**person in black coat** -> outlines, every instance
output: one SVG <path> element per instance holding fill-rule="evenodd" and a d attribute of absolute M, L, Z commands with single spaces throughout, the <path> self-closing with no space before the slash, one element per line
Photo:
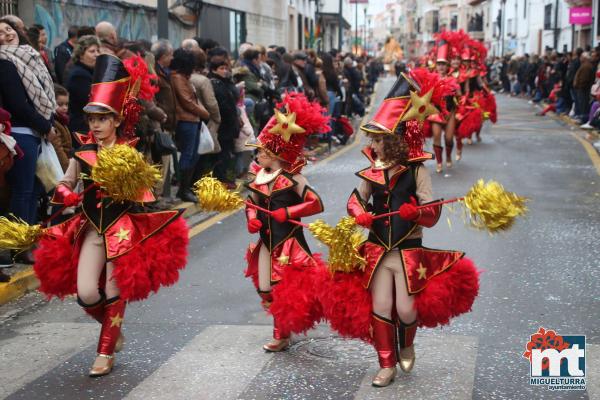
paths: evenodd
<path fill-rule="evenodd" d="M 72 132 L 80 132 L 84 133 L 88 131 L 88 126 L 84 115 L 83 108 L 88 102 L 92 83 L 94 68 L 97 56 L 99 55 L 100 42 L 96 36 L 86 35 L 78 39 L 77 46 L 73 54 L 73 65 L 70 69 L 66 81 L 66 87 L 69 92 L 70 97 L 69 118 L 69 130 Z M 76 140 L 72 145 L 77 146 Z"/>
<path fill-rule="evenodd" d="M 65 78 L 64 74 L 65 68 L 67 64 L 71 58 L 76 44 L 77 38 L 77 34 L 78 26 L 71 26 L 68 30 L 68 38 L 63 42 L 56 46 L 54 50 L 54 66 L 56 78 L 58 83 L 62 85 Z"/>
<path fill-rule="evenodd" d="M 239 137 L 240 127 L 240 119 L 238 115 L 237 102 L 239 97 L 239 93 L 231 78 L 231 68 L 227 58 L 220 56 L 216 56 L 211 58 L 209 65 L 210 71 L 209 77 L 212 83 L 221 116 L 221 122 L 218 131 L 218 138 L 221 150 L 217 157 L 217 162 L 214 171 L 215 177 L 223 182 L 230 187 L 235 187 L 234 153 L 234 140 Z"/>

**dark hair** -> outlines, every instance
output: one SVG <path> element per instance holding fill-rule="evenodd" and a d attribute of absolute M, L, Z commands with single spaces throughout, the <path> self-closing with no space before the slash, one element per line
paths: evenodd
<path fill-rule="evenodd" d="M 228 51 L 222 47 L 217 47 L 210 49 L 207 53 L 208 58 L 210 59 L 215 56 L 228 57 L 229 55 Z"/>
<path fill-rule="evenodd" d="M 194 72 L 195 66 L 195 56 L 191 51 L 179 48 L 174 51 L 173 56 L 173 60 L 171 61 L 170 68 L 184 75 L 190 76 Z"/>
<path fill-rule="evenodd" d="M 281 55 L 285 54 L 286 52 L 286 51 L 285 47 L 281 46 L 278 47 L 274 50 Z"/>
<path fill-rule="evenodd" d="M 73 25 L 68 28 L 68 38 L 71 39 L 77 37 L 77 33 L 79 29 L 79 26 Z"/>
<path fill-rule="evenodd" d="M 212 39 L 208 38 L 206 38 L 194 37 L 199 46 L 203 51 L 207 52 L 212 49 L 216 48 L 220 46 L 218 42 Z"/>
<path fill-rule="evenodd" d="M 39 31 L 46 30 L 46 29 L 43 25 L 39 24 L 34 24 L 30 27 L 35 28 L 37 28 Z"/>
<path fill-rule="evenodd" d="M 10 26 L 16 33 L 19 40 L 19 45 L 30 45 L 29 39 L 25 36 L 23 34 L 9 18 L 0 18 L 0 23 L 4 23 Z"/>
<path fill-rule="evenodd" d="M 54 86 L 55 97 L 62 96 L 69 96 L 69 94 L 66 88 L 63 86 L 59 84 L 55 83 Z"/>
<path fill-rule="evenodd" d="M 206 66 L 207 58 L 205 53 L 202 49 L 198 48 L 196 48 L 191 50 L 194 55 L 195 59 L 195 69 L 198 70 L 203 70 Z"/>
<path fill-rule="evenodd" d="M 31 47 L 39 51 L 39 43 L 40 31 L 35 25 L 30 27 L 27 30 L 27 34 Z"/>
<path fill-rule="evenodd" d="M 80 26 L 77 31 L 77 36 L 78 38 L 83 36 L 92 35 L 96 36 L 95 28 L 90 26 Z"/>
<path fill-rule="evenodd" d="M 209 67 L 210 71 L 214 71 L 218 69 L 220 67 L 224 65 L 229 65 L 227 59 L 227 58 L 220 56 L 214 56 L 216 57 L 211 57 L 209 63 Z"/>
<path fill-rule="evenodd" d="M 335 85 L 335 81 L 336 83 L 338 79 L 334 66 L 332 56 L 327 53 L 323 52 L 319 54 L 322 61 L 322 67 L 323 74 L 327 82 L 330 82 Z"/>
<path fill-rule="evenodd" d="M 257 50 L 252 48 L 247 50 L 242 54 L 242 58 L 247 61 L 252 61 L 259 58 L 260 54 L 261 53 Z"/>

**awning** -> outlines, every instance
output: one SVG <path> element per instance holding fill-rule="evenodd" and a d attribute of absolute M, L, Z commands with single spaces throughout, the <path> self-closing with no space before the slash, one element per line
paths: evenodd
<path fill-rule="evenodd" d="M 317 19 L 321 19 L 322 23 L 325 24 L 333 24 L 337 25 L 339 22 L 339 18 L 340 14 L 338 13 L 323 13 L 319 12 L 318 14 L 317 12 Z M 346 20 L 342 17 L 343 27 L 345 29 L 349 29 L 351 28 L 351 24 Z"/>

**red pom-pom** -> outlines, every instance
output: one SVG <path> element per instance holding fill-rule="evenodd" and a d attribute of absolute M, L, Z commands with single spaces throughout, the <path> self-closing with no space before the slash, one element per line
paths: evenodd
<path fill-rule="evenodd" d="M 321 306 L 317 298 L 317 293 L 315 289 L 316 282 L 322 271 L 327 268 L 318 255 L 315 255 L 315 264 L 312 266 L 303 266 L 299 267 L 288 265 L 284 270 L 281 281 L 272 288 L 273 302 L 268 311 L 274 316 L 283 332 L 300 333 L 305 333 L 312 328 L 321 320 L 323 315 Z"/>
<path fill-rule="evenodd" d="M 414 306 L 417 311 L 419 326 L 432 328 L 441 325 L 445 325 L 449 323 L 450 319 L 457 316 L 470 311 L 479 289 L 479 273 L 470 259 L 462 258 L 446 271 L 430 279 L 426 287 L 422 291 L 415 295 L 415 299 Z"/>
<path fill-rule="evenodd" d="M 370 329 L 372 308 L 372 301 L 370 292 L 363 287 L 361 273 L 337 273 L 332 276 L 328 271 L 324 271 L 320 277 L 320 284 L 317 286 L 319 294 L 319 298 L 323 311 L 324 316 L 333 330 L 343 337 L 360 339 L 369 342 L 371 341 Z"/>
<path fill-rule="evenodd" d="M 121 292 L 121 298 L 128 301 L 142 300 L 148 297 L 151 292 L 157 292 L 161 286 L 171 286 L 179 280 L 179 271 L 185 267 L 187 260 L 187 247 L 189 240 L 189 230 L 185 221 L 182 217 L 178 218 L 129 252 L 114 261 L 115 267 L 113 275 Z"/>

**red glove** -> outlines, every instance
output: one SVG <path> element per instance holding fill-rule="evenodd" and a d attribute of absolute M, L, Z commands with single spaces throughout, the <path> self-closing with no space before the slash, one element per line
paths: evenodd
<path fill-rule="evenodd" d="M 258 232 L 259 232 L 262 227 L 262 223 L 260 220 L 256 219 L 249 219 L 247 223 L 247 228 L 249 232 L 249 233 L 254 234 Z"/>
<path fill-rule="evenodd" d="M 285 207 L 284 208 L 280 208 L 276 210 L 272 211 L 272 217 L 279 223 L 283 223 L 287 221 L 288 219 L 287 211 Z"/>
<path fill-rule="evenodd" d="M 68 207 L 76 206 L 80 203 L 81 199 L 79 195 L 77 193 L 71 192 L 65 196 L 63 200 L 63 204 Z"/>
<path fill-rule="evenodd" d="M 373 216 L 372 214 L 367 212 L 368 213 L 363 213 L 354 218 L 357 224 L 366 228 L 370 228 L 373 222 Z"/>
<path fill-rule="evenodd" d="M 417 200 L 411 196 L 410 201 L 412 202 L 408 203 L 402 204 L 399 210 L 400 217 L 405 220 L 412 221 L 416 220 L 420 216 L 420 212 L 417 206 Z"/>

